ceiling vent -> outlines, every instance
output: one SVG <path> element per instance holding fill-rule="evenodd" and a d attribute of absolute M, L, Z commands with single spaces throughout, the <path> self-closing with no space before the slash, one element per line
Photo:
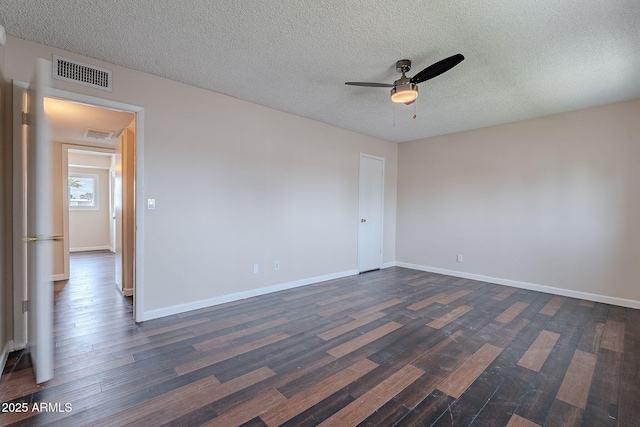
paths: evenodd
<path fill-rule="evenodd" d="M 112 139 L 115 133 L 114 131 L 107 131 L 95 129 L 85 129 L 83 135 L 85 137 L 97 139 L 110 140 Z"/>
<path fill-rule="evenodd" d="M 111 92 L 112 90 L 112 71 L 58 56 L 54 54 L 53 59 L 53 77 L 58 79 L 83 85 Z"/>

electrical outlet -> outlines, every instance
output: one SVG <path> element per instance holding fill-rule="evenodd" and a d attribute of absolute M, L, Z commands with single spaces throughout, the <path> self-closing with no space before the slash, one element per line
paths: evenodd
<path fill-rule="evenodd" d="M 458 263 L 462 263 L 463 261 L 463 255 L 459 254 L 457 256 L 457 261 Z"/>
<path fill-rule="evenodd" d="M 276 271 L 280 269 L 280 265 L 279 261 L 276 261 L 274 265 L 274 270 L 276 270 Z"/>

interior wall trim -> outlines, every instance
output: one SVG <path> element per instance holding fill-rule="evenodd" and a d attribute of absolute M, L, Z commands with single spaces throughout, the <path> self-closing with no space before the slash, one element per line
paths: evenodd
<path fill-rule="evenodd" d="M 261 288 L 221 296 L 208 299 L 200 300 L 147 311 L 143 312 L 143 321 L 145 321 L 204 308 L 244 299 L 280 291 L 336 279 L 357 275 L 359 270 L 355 269 L 346 271 L 289 282 Z"/>
<path fill-rule="evenodd" d="M 535 291 L 598 302 L 636 309 L 640 309 L 640 301 L 578 291 L 518 281 L 487 276 L 433 267 L 400 262 L 396 262 L 397 266 L 416 270 L 481 281 Z"/>

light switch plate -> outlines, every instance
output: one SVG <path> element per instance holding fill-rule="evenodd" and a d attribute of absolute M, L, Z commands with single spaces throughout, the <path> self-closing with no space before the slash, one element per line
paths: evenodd
<path fill-rule="evenodd" d="M 156 206 L 156 202 L 155 199 L 151 199 L 151 198 L 147 200 L 147 209 L 150 210 L 155 210 Z"/>

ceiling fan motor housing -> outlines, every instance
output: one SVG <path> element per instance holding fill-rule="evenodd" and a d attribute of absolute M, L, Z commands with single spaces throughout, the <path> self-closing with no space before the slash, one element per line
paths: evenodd
<path fill-rule="evenodd" d="M 416 83 L 411 83 L 410 79 L 406 77 L 403 77 L 394 82 L 394 86 L 391 90 L 391 98 L 393 102 L 398 103 L 410 104 L 414 102 L 418 95 L 418 87 Z"/>

